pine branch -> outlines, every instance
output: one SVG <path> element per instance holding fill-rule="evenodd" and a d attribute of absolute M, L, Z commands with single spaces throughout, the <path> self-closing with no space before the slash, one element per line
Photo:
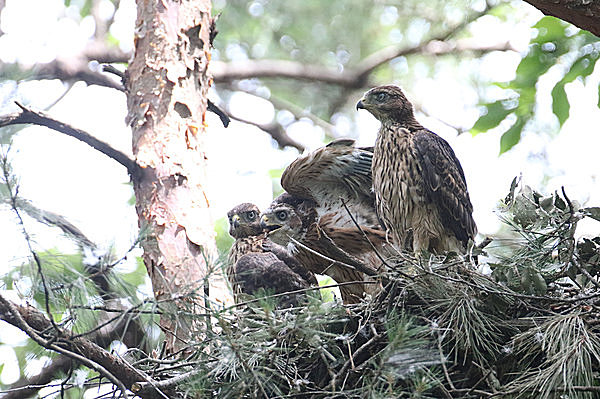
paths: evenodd
<path fill-rule="evenodd" d="M 51 325 L 50 321 L 38 310 L 30 306 L 26 307 L 12 303 L 0 295 L 0 318 L 23 331 L 41 346 L 60 353 L 97 371 L 121 389 L 123 396 L 127 398 L 127 388 L 134 390 L 135 384 L 140 382 L 155 383 L 148 376 L 131 366 L 122 359 L 108 352 L 89 340 L 81 337 L 74 338 L 66 331 L 60 330 L 60 337 L 45 338 L 43 334 Z M 147 391 L 143 397 L 152 399 L 161 397 L 168 398 L 165 394 L 156 389 Z"/>
<path fill-rule="evenodd" d="M 12 303 L 0 295 L 0 318 L 23 331 L 31 338 L 42 347 L 53 350 L 75 360 L 80 362 L 102 374 L 120 389 L 124 397 L 128 398 L 127 390 L 124 384 L 112 373 L 104 366 L 125 365 L 123 361 L 113 356 L 89 341 L 75 340 L 72 345 L 66 341 L 55 338 L 46 339 L 41 336 L 42 332 L 51 325 L 50 321 L 43 316 L 40 312 L 30 307 L 26 308 Z M 132 372 L 123 367 L 123 372 Z M 61 331 L 61 335 L 66 336 L 66 332 Z M 140 377 L 136 371 L 136 376 L 139 380 Z M 105 361 L 110 359 L 110 364 Z M 82 352 L 82 348 L 87 349 Z M 94 361 L 97 357 L 99 361 Z M 104 359 L 99 358 L 103 355 Z"/>

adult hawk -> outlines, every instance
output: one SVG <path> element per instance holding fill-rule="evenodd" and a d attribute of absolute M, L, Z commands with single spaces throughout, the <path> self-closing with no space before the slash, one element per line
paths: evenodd
<path fill-rule="evenodd" d="M 354 140 L 343 139 L 334 141 L 326 146 L 295 160 L 282 174 L 281 184 L 287 192 L 277 197 L 261 216 L 261 224 L 269 233 L 269 238 L 278 244 L 287 245 L 297 260 L 314 273 L 330 275 L 337 283 L 368 281 L 370 282 L 339 286 L 344 303 L 357 303 L 365 293 L 374 294 L 381 287 L 374 279 L 382 264 L 377 252 L 382 253 L 387 245 L 385 232 L 379 229 L 371 186 L 371 166 L 372 154 L 371 150 L 354 147 Z M 360 225 L 361 229 L 356 227 L 355 221 Z"/>
<path fill-rule="evenodd" d="M 401 246 L 417 251 L 426 250 L 437 253 L 448 251 L 464 253 L 469 239 L 473 239 L 476 233 L 476 226 L 472 216 L 473 209 L 468 193 L 463 169 L 449 144 L 441 137 L 419 124 L 414 117 L 412 105 L 397 86 L 387 85 L 370 89 L 357 104 L 357 109 L 365 109 L 375 116 L 381 123 L 374 150 L 372 167 L 373 183 L 378 214 L 390 233 Z"/>
<path fill-rule="evenodd" d="M 318 286 L 316 278 L 288 253 L 286 249 L 274 243 L 267 239 L 260 226 L 259 216 L 260 212 L 256 204 L 244 203 L 235 207 L 227 214 L 230 226 L 229 231 L 230 235 L 236 239 L 229 252 L 229 264 L 227 270 L 227 274 L 233 289 L 236 303 L 242 294 L 257 294 L 261 289 L 277 294 L 308 288 L 312 285 Z M 289 294 L 281 297 L 280 304 L 285 307 L 296 305 L 304 294 Z"/>

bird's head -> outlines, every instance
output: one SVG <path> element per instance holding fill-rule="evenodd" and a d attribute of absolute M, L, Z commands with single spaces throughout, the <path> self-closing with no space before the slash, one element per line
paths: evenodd
<path fill-rule="evenodd" d="M 290 237 L 298 240 L 302 239 L 308 224 L 313 220 L 307 216 L 306 208 L 307 200 L 302 200 L 287 193 L 284 193 L 276 198 L 266 210 L 262 212 L 260 220 L 262 229 L 268 233 L 269 239 L 280 245 L 287 246 L 290 242 Z"/>
<path fill-rule="evenodd" d="M 229 234 L 236 239 L 259 235 L 262 231 L 259 218 L 260 211 L 256 205 L 249 203 L 243 203 L 238 205 L 227 213 L 229 224 Z"/>
<path fill-rule="evenodd" d="M 398 123 L 403 124 L 412 123 L 414 120 L 413 107 L 399 87 L 394 85 L 386 85 L 376 87 L 366 92 L 363 97 L 356 105 L 357 110 L 364 109 L 368 111 L 380 121 L 384 124 Z"/>

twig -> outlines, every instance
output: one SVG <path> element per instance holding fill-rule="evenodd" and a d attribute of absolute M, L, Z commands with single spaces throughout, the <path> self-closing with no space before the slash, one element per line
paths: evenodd
<path fill-rule="evenodd" d="M 67 60 L 57 60 L 44 64 L 38 64 L 33 70 L 30 79 L 42 80 L 45 79 L 59 79 L 63 81 L 82 81 L 89 85 L 95 85 L 119 90 L 123 91 L 122 85 L 114 80 L 101 73 L 90 70 L 87 60 L 83 60 L 79 58 L 74 58 Z"/>
<path fill-rule="evenodd" d="M 335 132 L 335 127 L 330 123 L 310 112 L 291 102 L 273 95 L 268 96 L 262 95 L 258 92 L 242 88 L 240 85 L 235 85 L 219 85 L 227 87 L 227 90 L 242 92 L 265 100 L 271 102 L 276 109 L 283 109 L 292 113 L 296 119 L 307 118 L 313 122 L 317 126 L 321 127 L 329 137 L 338 138 Z"/>
<path fill-rule="evenodd" d="M 34 111 L 17 102 L 15 103 L 22 111 L 6 115 L 0 117 L 0 127 L 11 125 L 24 124 L 34 124 L 44 126 L 79 140 L 87 144 L 94 149 L 113 159 L 125 167 L 126 167 L 130 175 L 137 175 L 142 170 L 135 161 L 120 151 L 115 149 L 108 144 L 99 140 L 88 133 L 52 118 L 39 111 Z"/>
<path fill-rule="evenodd" d="M 105 72 L 113 74 L 119 77 L 121 80 L 125 79 L 125 73 L 121 71 L 112 65 L 106 64 L 102 66 L 102 70 Z"/>
<path fill-rule="evenodd" d="M 227 128 L 230 122 L 230 119 L 226 112 L 224 111 L 215 104 L 209 99 L 207 99 L 207 110 L 216 114 L 220 119 L 224 127 Z"/>
<path fill-rule="evenodd" d="M 304 152 L 304 146 L 294 140 L 288 136 L 284 128 L 280 125 L 276 123 L 262 124 L 229 114 L 230 118 L 237 121 L 254 126 L 267 133 L 274 139 L 281 148 L 288 146 L 296 148 L 300 152 Z"/>
<path fill-rule="evenodd" d="M 50 386 L 50 382 L 53 381 L 60 372 L 66 373 L 68 369 L 72 367 L 73 360 L 66 356 L 60 356 L 55 358 L 40 371 L 40 373 L 29 377 L 24 376 L 8 389 L 1 391 L 2 395 L 2 399 L 20 399 L 24 397 L 32 397 L 41 389 Z"/>
<path fill-rule="evenodd" d="M 489 369 L 480 379 L 475 382 L 471 388 L 465 395 L 466 396 L 470 395 L 482 381 L 486 379 L 492 374 L 493 370 L 491 369 Z"/>
<path fill-rule="evenodd" d="M 116 89 L 120 91 L 125 92 L 127 91 L 127 75 L 126 73 L 121 71 L 112 65 L 106 64 L 102 65 L 102 70 L 105 72 L 113 74 L 119 77 L 121 82 L 121 86 L 119 87 L 115 87 Z"/>
<path fill-rule="evenodd" d="M 300 242 L 293 237 L 289 237 L 290 241 L 296 245 L 325 260 L 332 263 L 328 268 L 334 265 L 337 265 L 351 269 L 359 271 L 369 276 L 375 276 L 379 273 L 365 266 L 361 262 L 357 262 L 353 265 L 348 264 L 331 258 L 324 255 Z"/>
<path fill-rule="evenodd" d="M 335 390 L 337 383 L 337 379 L 343 375 L 346 371 L 350 365 L 354 366 L 354 359 L 355 359 L 372 345 L 380 338 L 383 337 L 379 334 L 376 334 L 364 344 L 354 351 L 354 354 L 351 354 L 349 358 L 340 369 L 333 377 L 330 384 L 333 390 Z"/>
<path fill-rule="evenodd" d="M 369 244 L 377 256 L 386 267 L 389 271 L 390 266 L 387 262 L 379 252 L 375 246 L 368 237 L 364 231 L 350 211 L 344 199 L 340 197 L 340 199 L 344 208 L 354 224 L 357 228 L 362 234 L 365 239 Z M 407 275 L 402 275 L 405 277 L 410 277 Z"/>
<path fill-rule="evenodd" d="M 22 233 L 27 245 L 28 249 L 32 256 L 37 267 L 37 272 L 41 280 L 44 293 L 44 304 L 47 315 L 57 333 L 61 332 L 60 330 L 55 322 L 51 312 L 49 291 L 45 276 L 42 269 L 42 262 L 37 252 L 33 247 L 30 236 L 26 228 L 17 204 L 17 197 L 18 187 L 14 187 L 12 186 L 10 173 L 8 165 L 7 154 L 2 155 L 0 160 L 5 184 L 10 197 L 11 208 L 17 217 Z"/>
<path fill-rule="evenodd" d="M 444 357 L 442 346 L 442 337 L 439 332 L 439 330 L 436 330 L 437 336 L 437 344 L 440 356 L 440 360 L 445 377 L 452 391 L 456 389 L 450 377 L 448 370 L 446 366 L 446 360 Z"/>

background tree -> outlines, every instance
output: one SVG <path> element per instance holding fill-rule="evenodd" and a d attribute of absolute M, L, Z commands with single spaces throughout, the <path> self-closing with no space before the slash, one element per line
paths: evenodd
<path fill-rule="evenodd" d="M 202 118 L 204 106 L 198 97 L 183 94 L 183 88 L 207 88 L 204 64 L 190 61 L 205 57 L 207 30 L 184 29 L 185 35 L 160 34 L 143 23 L 148 18 L 133 19 L 131 1 L 85 0 L 35 3 L 43 9 L 29 13 L 27 19 L 15 17 L 18 2 L 2 3 L 2 72 L 3 114 L 20 111 L 12 102 L 16 99 L 36 109 L 47 108 L 50 115 L 93 133 L 125 154 L 122 163 L 134 157 L 148 168 L 139 176 L 137 167 L 129 165 L 135 183 L 138 217 L 152 222 L 141 232 L 146 265 L 152 273 L 172 256 L 157 256 L 157 248 L 167 254 L 175 252 L 202 269 L 212 251 L 205 194 L 217 213 L 261 191 L 272 197 L 271 178 L 277 179 L 279 169 L 305 147 L 314 147 L 333 137 L 351 135 L 369 144 L 377 128 L 355 118 L 354 103 L 367 87 L 395 80 L 406 89 L 425 122 L 451 139 L 469 175 L 481 167 L 482 158 L 468 158 L 473 152 L 460 144 L 482 138 L 455 137 L 457 133 L 491 131 L 487 146 L 505 153 L 523 138 L 523 142 L 503 157 L 505 163 L 540 153 L 537 144 L 548 140 L 548 133 L 577 122 L 577 97 L 569 96 L 570 90 L 597 92 L 598 73 L 593 71 L 598 57 L 597 38 L 551 17 L 543 17 L 521 2 L 367 2 L 356 0 L 329 2 L 214 1 L 214 14 L 221 13 L 211 64 L 216 89 L 208 95 L 242 125 L 232 123 L 233 132 L 221 131 L 217 117 Z M 138 225 L 131 206 L 115 213 L 110 197 L 124 205 L 132 190 L 114 183 L 129 181 L 122 165 L 117 173 L 106 163 L 91 167 L 94 154 L 52 135 L 47 142 L 32 129 L 3 128 L 3 200 L 10 216 L 3 215 L 4 245 L 15 250 L 7 252 L 6 294 L 27 299 L 44 312 L 62 316 L 54 322 L 78 332 L 93 331 L 85 337 L 104 346 L 114 341 L 134 349 L 141 333 L 157 339 L 158 329 L 150 327 L 154 316 L 167 310 L 160 298 L 154 302 L 148 289 L 144 290 L 145 267 L 134 260 L 139 254 L 130 229 L 119 232 L 123 220 Z M 56 383 L 47 390 L 86 389 L 97 375 L 92 365 L 80 366 L 58 357 L 45 365 L 46 357 L 23 339 L 4 349 L 19 362 L 20 385 Z M 165 39 L 183 40 L 177 47 L 183 63 L 159 56 L 144 58 L 140 49 L 132 59 L 134 28 L 138 47 Z M 130 58 L 129 121 L 133 123 L 134 152 L 130 152 L 129 133 L 124 124 L 126 104 L 119 79 L 101 71 L 101 64 L 110 63 L 122 72 Z M 27 154 L 36 153 L 36 174 L 43 176 L 52 164 L 68 158 L 67 165 L 54 174 L 70 179 L 44 178 L 53 184 L 29 183 Z M 469 182 L 472 192 L 484 191 L 505 190 L 506 184 L 489 184 L 498 181 L 489 165 L 486 178 Z M 75 227 L 68 219 L 83 219 L 82 213 L 99 215 L 112 226 L 99 234 L 90 222 Z M 202 184 L 205 157 L 217 165 L 213 170 L 221 184 L 212 186 L 218 197 Z M 149 121 L 165 121 L 165 135 L 135 144 L 149 132 Z M 112 326 L 106 337 L 93 335 L 107 313 L 126 326 Z M 35 380 L 26 376 L 26 359 L 35 359 L 42 372 Z M 15 309 L 23 314 L 28 309 L 5 307 L 4 319 L 19 324 Z M 85 204 L 80 212 L 48 202 L 49 197 L 59 202 Z M 587 166 L 581 185 L 587 188 L 597 172 Z M 52 43 L 72 44 L 70 51 L 47 52 Z M 166 241 L 180 239 L 181 246 L 154 245 L 153 237 L 162 238 Z M 153 80 L 157 70 L 166 86 L 153 87 L 142 78 Z M 169 26 L 175 9 L 166 7 L 160 15 Z M 292 147 L 279 154 L 263 137 L 272 137 L 279 147 Z M 154 293 L 165 294 L 158 274 L 154 274 Z M 545 171 L 539 179 L 555 189 L 551 173 Z M 13 47 L 33 42 L 32 56 Z M 126 384 L 137 379 L 134 369 L 117 369 L 130 378 Z M 263 168 L 261 184 L 248 170 Z M 162 212 L 178 200 L 190 203 Z M 226 250 L 227 237 L 219 236 L 220 250 Z M 138 335 L 127 320 L 139 321 Z M 66 194 L 68 186 L 89 186 Z M 106 175 L 109 182 L 110 194 L 100 180 Z M 256 126 L 270 136 L 252 131 L 247 125 Z M 31 28 L 46 26 L 51 35 Z M 50 230 L 38 226 L 37 221 L 53 226 Z M 12 381 L 4 368 L 3 383 Z M 184 37 L 204 37 L 202 43 Z M 147 194 L 158 187 L 157 198 Z M 531 271 L 529 282 L 540 278 Z M 205 121 L 209 127 L 205 137 L 202 133 Z M 594 146 L 580 146 L 582 154 Z M 518 32 L 507 42 L 508 31 Z M 146 349 L 157 347 L 151 338 Z M 54 299 L 48 310 L 48 293 Z M 161 132 L 157 122 L 151 132 Z M 586 119 L 598 118 L 597 110 Z M 57 231 L 68 239 L 56 239 Z M 481 113 L 472 112 L 481 103 Z M 119 364 L 112 357 L 107 364 Z"/>

